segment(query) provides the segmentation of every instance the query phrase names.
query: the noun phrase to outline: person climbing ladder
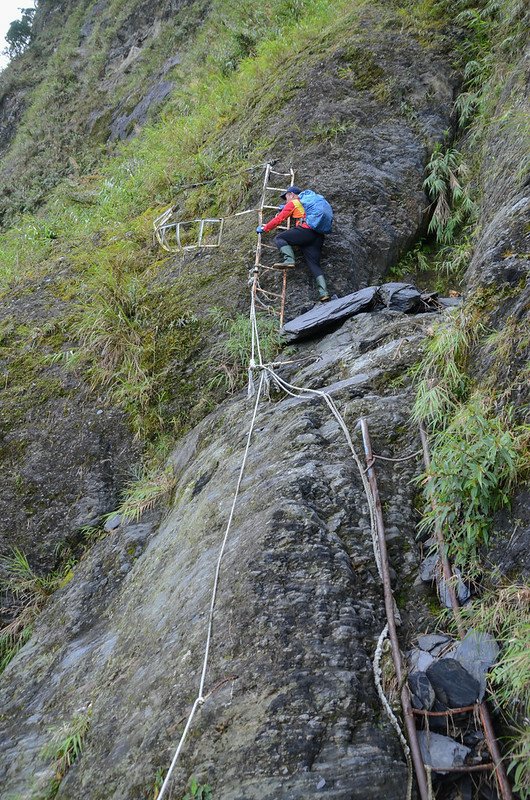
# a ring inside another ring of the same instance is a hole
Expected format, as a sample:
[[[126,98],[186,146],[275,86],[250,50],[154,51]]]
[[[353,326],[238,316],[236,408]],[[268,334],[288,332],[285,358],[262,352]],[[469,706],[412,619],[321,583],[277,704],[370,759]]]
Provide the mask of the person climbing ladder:
[[[256,229],[258,234],[269,232],[290,217],[295,221],[295,227],[282,231],[275,237],[274,242],[281,254],[283,260],[274,266],[284,269],[296,266],[293,245],[301,249],[308,267],[315,280],[320,302],[326,302],[331,299],[320,264],[321,252],[325,234],[330,232],[333,215],[331,207],[323,197],[309,190],[303,191],[293,184],[280,196],[287,202],[272,220]]]

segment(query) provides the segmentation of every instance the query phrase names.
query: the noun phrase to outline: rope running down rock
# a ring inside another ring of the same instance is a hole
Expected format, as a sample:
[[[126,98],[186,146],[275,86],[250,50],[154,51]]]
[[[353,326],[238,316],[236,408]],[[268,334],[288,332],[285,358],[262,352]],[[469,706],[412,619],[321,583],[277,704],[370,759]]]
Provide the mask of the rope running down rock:
[[[213,619],[221,566],[245,469],[261,396],[271,380],[288,395],[302,398],[319,397],[325,402],[344,435],[359,473],[367,501],[370,517],[372,545],[379,575],[382,581],[381,557],[378,544],[375,505],[370,486],[360,459],[356,451],[348,428],[334,401],[327,392],[294,385],[280,377],[274,370],[272,364],[263,363],[256,313],[255,293],[251,291],[250,318],[252,336],[249,369],[248,398],[255,396],[253,414],[247,436],[246,445],[230,512],[218,558],[213,584],[207,628],[207,633],[199,689],[184,729],[158,796],[158,800],[164,800],[171,778],[197,710],[206,701],[203,692],[208,665],[213,626]],[[412,769],[408,747],[398,721],[391,709],[376,676],[375,656],[374,658],[374,676],[379,696],[392,725],[397,731],[404,750],[408,766],[407,800],[411,799],[412,783]],[[253,373],[257,369],[260,373],[257,391],[255,387]],[[386,635],[386,625],[377,643],[380,648]],[[376,657],[380,658],[380,653],[376,649]]]

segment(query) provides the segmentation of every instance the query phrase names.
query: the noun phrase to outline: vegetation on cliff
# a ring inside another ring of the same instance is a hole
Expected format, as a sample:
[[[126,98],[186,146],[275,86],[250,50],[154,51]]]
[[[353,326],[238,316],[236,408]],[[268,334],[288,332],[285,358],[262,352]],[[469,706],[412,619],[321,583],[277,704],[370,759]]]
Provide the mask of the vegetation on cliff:
[[[2,78],[4,96],[27,81],[34,81],[22,120],[3,160],[8,179],[1,203],[5,230],[0,234],[0,281],[3,301],[43,296],[41,325],[20,324],[14,311],[2,313],[0,351],[5,378],[2,430],[12,430],[30,408],[73,392],[67,375],[78,374],[89,392],[124,410],[132,432],[146,447],[144,472],[129,484],[120,512],[131,520],[173,489],[171,476],[161,467],[171,441],[190,428],[240,383],[247,330],[243,316],[245,267],[253,242],[248,229],[235,224],[232,238],[238,249],[213,263],[204,259],[162,257],[152,242],[152,220],[172,199],[184,216],[225,214],[250,203],[254,195],[252,168],[269,156],[274,138],[269,122],[304,85],[309,70],[332,53],[340,57],[341,80],[383,102],[392,96],[392,77],[360,47],[359,19],[368,14],[376,31],[400,23],[421,46],[434,49],[452,37],[459,42],[454,59],[464,78],[455,107],[455,130],[434,151],[424,184],[433,204],[429,236],[409,251],[403,271],[417,265],[462,282],[479,237],[487,139],[496,125],[523,141],[530,128],[523,111],[524,85],[516,72],[525,30],[524,3],[459,2],[457,22],[448,26],[454,4],[423,0],[373,4],[360,0],[273,0],[264,7],[248,1],[235,7],[225,0],[190,3],[174,25],[167,22],[118,89],[116,101],[131,110],[145,80],[178,48],[179,60],[164,73],[176,86],[159,117],[125,145],[103,147],[111,114],[104,107],[86,136],[86,107],[97,109],[97,87],[114,39],[131,10],[130,4],[111,0],[106,27],[96,20],[80,44],[80,29],[90,3],[79,3],[59,34],[57,27],[43,28]],[[529,449],[527,394],[519,387],[528,376],[529,336],[515,318],[497,316],[523,293],[524,281],[474,290],[464,310],[436,329],[420,366],[416,416],[432,426],[434,439],[431,491],[447,525],[449,554],[486,586],[485,602],[469,608],[470,623],[492,629],[505,644],[503,659],[491,677],[495,693],[511,724],[520,727],[530,714],[524,646],[528,632],[528,591],[517,576],[487,577],[480,562],[491,531],[491,519],[524,478]],[[300,140],[335,144],[350,130],[342,119],[332,119],[314,129],[284,132],[285,154],[295,154]],[[514,739],[512,769],[521,798],[530,797],[527,731]],[[32,621],[17,615],[17,631],[4,633],[2,657],[5,664],[28,638]],[[39,598],[64,580],[70,568],[47,579],[37,579],[22,553],[18,557]],[[15,561],[6,565],[9,593],[25,603],[29,589],[14,582]],[[83,76],[75,71],[81,45],[91,52]],[[507,374],[502,365],[513,356],[522,366]],[[272,328],[265,323],[272,353],[279,346]],[[510,95],[496,112],[504,86],[511,81]],[[524,158],[514,179],[522,181],[529,167]],[[490,364],[485,370],[478,364],[486,352]],[[44,62],[42,81],[33,80]]]

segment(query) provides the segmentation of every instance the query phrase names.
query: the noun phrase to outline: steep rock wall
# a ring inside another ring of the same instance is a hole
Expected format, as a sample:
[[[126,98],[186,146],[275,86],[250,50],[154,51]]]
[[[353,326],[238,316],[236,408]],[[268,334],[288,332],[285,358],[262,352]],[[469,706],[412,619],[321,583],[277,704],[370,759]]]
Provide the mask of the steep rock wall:
[[[269,77],[273,85],[254,100],[252,109],[230,124],[219,124],[199,155],[207,159],[209,150],[229,154],[262,139],[270,143],[265,157],[278,159],[278,165],[294,164],[298,181],[327,194],[336,211],[335,232],[327,238],[323,256],[323,266],[332,290],[343,295],[367,283],[377,282],[424,228],[428,201],[422,189],[424,167],[434,143],[441,140],[451,123],[451,108],[456,78],[441,47],[419,41],[392,16],[382,20],[378,10],[363,7],[353,30],[341,32],[341,42],[313,42],[314,52],[303,63],[301,53],[287,55],[280,74]],[[40,317],[40,327],[54,323],[58,332],[64,319],[67,335],[40,339],[30,347],[49,357],[78,345],[76,325],[66,321],[76,302],[75,293],[83,279],[76,271],[75,254],[58,257],[62,244],[59,240],[46,277],[39,274],[12,291],[0,312],[8,331],[0,352],[6,383],[0,386],[3,407],[2,432],[9,456],[3,462],[5,477],[0,490],[4,553],[14,544],[31,554],[32,564],[49,569],[56,559],[56,546],[79,539],[79,528],[111,510],[137,456],[122,416],[104,406],[104,397],[90,392],[83,375],[66,373],[60,360],[50,366],[35,363],[19,386],[18,362],[27,349],[24,336],[17,336],[17,324],[31,330]],[[221,305],[233,312],[247,309],[247,271],[254,258],[255,220],[247,217],[227,223],[225,241],[218,252],[171,256],[156,273],[152,283],[172,297],[186,297],[186,312],[204,320],[211,306]],[[182,372],[208,356],[217,338],[205,322],[202,350],[189,365],[176,361],[166,367],[166,420],[180,413],[191,380]],[[302,267],[289,276],[287,316],[316,301],[313,281]],[[29,436],[40,443],[53,437],[72,458],[55,471],[55,447],[47,448],[36,468],[26,444]],[[248,187],[240,203],[246,208],[257,205],[261,175]],[[157,260],[161,253],[146,241],[143,263]],[[83,418],[88,439],[82,444],[77,433]],[[40,407],[40,413],[27,412],[26,404]],[[200,402],[200,386],[194,389],[196,405]],[[174,325],[173,315],[159,325]],[[18,398],[24,393],[26,402],[19,409]]]
[[[176,797],[191,773],[211,783],[216,800],[299,800],[320,796],[321,788],[338,800],[405,796],[406,770],[395,735],[383,716],[374,687],[370,660],[384,619],[381,589],[373,556],[368,510],[360,479],[340,430],[321,401],[274,396],[262,403],[221,576],[212,653],[205,687],[208,694],[176,774]],[[41,797],[54,774],[42,752],[57,726],[68,723],[80,709],[91,708],[90,727],[85,750],[61,784],[57,798],[136,800],[148,795],[157,767],[166,767],[198,685],[213,572],[243,452],[252,406],[243,396],[222,406],[183,441],[171,458],[178,477],[174,505],[162,524],[131,524],[94,546],[77,569],[71,584],[56,594],[38,621],[34,636],[4,672],[0,700],[2,705],[0,775],[5,797]],[[283,368],[288,379],[311,387],[328,386],[352,430],[360,414],[368,417],[377,454],[399,456],[416,448],[417,436],[408,419],[411,390],[406,384],[391,388],[391,378],[415,361],[433,315],[413,317],[389,311],[362,315],[316,344],[305,344],[297,355],[308,359],[306,366]],[[397,596],[406,593],[416,574],[414,490],[410,480],[420,465],[413,461],[378,463]],[[421,617],[421,595],[414,599],[416,623]]]

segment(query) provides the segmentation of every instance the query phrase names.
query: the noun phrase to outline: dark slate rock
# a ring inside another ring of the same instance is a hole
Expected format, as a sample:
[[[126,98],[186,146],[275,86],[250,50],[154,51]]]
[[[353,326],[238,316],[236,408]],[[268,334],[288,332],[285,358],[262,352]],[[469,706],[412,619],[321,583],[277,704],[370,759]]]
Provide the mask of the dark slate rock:
[[[482,731],[472,730],[463,735],[463,743],[471,748],[473,748],[484,741],[484,735]]]
[[[456,647],[453,652],[453,658],[461,664],[464,668],[470,674],[478,681],[480,689],[478,699],[482,700],[485,692],[486,684],[486,676],[489,670],[497,660],[500,650],[494,638],[489,634],[471,630],[466,636]]]
[[[423,760],[426,765],[431,766],[433,770],[443,773],[444,769],[462,766],[466,757],[470,753],[470,749],[459,743],[450,737],[430,732],[422,731],[418,731],[418,739]]]
[[[327,303],[318,305],[285,324],[282,330],[283,334],[291,341],[304,338],[324,331],[332,325],[362,312],[379,310],[385,308],[406,313],[412,313],[432,310],[432,305],[424,301],[420,292],[413,285],[401,283],[390,283],[377,286],[370,286],[340,298],[334,299]]]
[[[408,681],[412,696],[411,701],[414,708],[430,710],[434,704],[435,696],[432,686],[427,676],[424,672],[414,672],[409,675]]]
[[[450,637],[444,635],[430,634],[419,636],[418,640],[418,644],[419,648],[425,651],[431,652],[440,645],[443,645],[450,641]]]
[[[116,529],[120,526],[121,522],[121,516],[118,514],[114,514],[106,520],[104,527],[105,532],[110,532]]]
[[[426,557],[421,563],[420,568],[420,577],[422,581],[430,583],[435,579],[437,571],[439,560],[439,556],[435,554]]]
[[[442,306],[446,308],[457,307],[461,306],[463,299],[462,297],[438,297],[437,302]]]
[[[415,287],[410,284],[396,283],[389,283],[380,287],[379,292],[379,296],[386,307],[393,310],[401,311],[405,313],[411,313],[421,310],[425,310],[420,293]]]
[[[283,333],[288,335],[291,341],[314,333],[317,329],[325,327],[366,310],[374,308],[379,287],[371,286],[324,304],[320,304],[307,312],[286,323],[283,328]]]
[[[474,704],[478,700],[480,686],[478,681],[457,661],[451,658],[444,658],[433,662],[426,670],[429,679],[432,685],[437,699],[449,708],[455,708]]]

